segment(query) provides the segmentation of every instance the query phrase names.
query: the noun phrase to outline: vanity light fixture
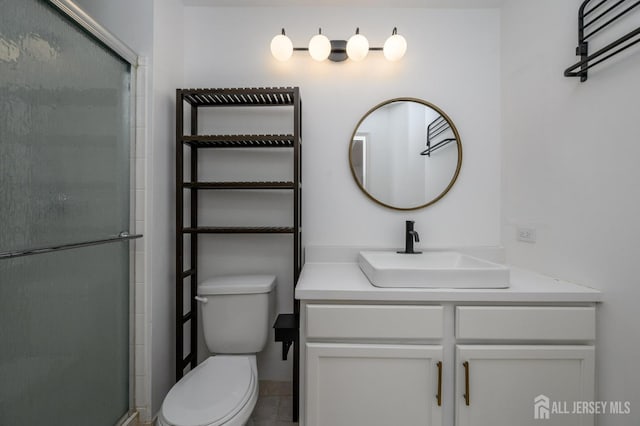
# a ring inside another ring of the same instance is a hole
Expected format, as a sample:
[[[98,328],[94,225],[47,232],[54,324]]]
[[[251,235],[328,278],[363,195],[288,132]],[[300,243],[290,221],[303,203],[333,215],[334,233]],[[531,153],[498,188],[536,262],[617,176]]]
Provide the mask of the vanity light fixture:
[[[392,35],[385,42],[383,47],[370,47],[367,39],[364,35],[360,34],[359,28],[356,28],[355,34],[347,40],[331,40],[323,34],[321,29],[311,38],[307,47],[294,47],[291,41],[283,28],[280,33],[272,39],[270,47],[273,56],[280,61],[286,61],[291,57],[294,51],[308,51],[313,60],[321,61],[328,59],[334,62],[339,62],[344,61],[348,58],[354,61],[360,61],[367,57],[369,51],[383,51],[384,57],[390,61],[396,61],[402,58],[406,52],[407,44],[405,38],[397,33],[397,28],[393,27]]]
[[[407,48],[407,44],[405,38],[401,35],[397,34],[397,28],[393,28],[392,34],[385,42],[383,48],[383,53],[386,59],[390,61],[396,61],[402,58],[405,53]]]
[[[310,55],[314,60],[318,61],[322,61],[326,59],[330,56],[332,48],[330,40],[324,35],[322,33],[321,29],[319,29],[318,34],[312,37],[309,43],[308,50]]]
[[[273,38],[271,42],[270,47],[272,54],[277,60],[281,61],[285,61],[289,59],[292,55],[293,51],[293,46],[291,41],[286,35],[283,27],[281,34],[277,35]]]
[[[356,33],[350,37],[347,43],[346,48],[347,54],[349,58],[355,61],[359,61],[364,59],[367,55],[369,51],[369,43],[366,37],[360,34],[359,29],[360,28],[356,28]]]

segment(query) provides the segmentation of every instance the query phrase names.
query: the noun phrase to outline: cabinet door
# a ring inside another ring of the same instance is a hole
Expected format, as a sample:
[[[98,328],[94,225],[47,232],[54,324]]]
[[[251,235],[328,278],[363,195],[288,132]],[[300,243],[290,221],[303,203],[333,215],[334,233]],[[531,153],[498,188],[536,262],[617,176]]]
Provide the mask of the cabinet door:
[[[581,426],[594,425],[594,416],[587,414],[575,414],[574,401],[592,401],[594,397],[594,346],[538,346],[458,345],[456,352],[456,426],[539,426],[542,418],[545,426]]]
[[[402,425],[441,426],[441,408],[438,401],[439,383],[439,370],[442,359],[442,347],[421,345],[343,344],[329,343],[306,343],[306,426],[349,426],[358,425],[377,426]]]

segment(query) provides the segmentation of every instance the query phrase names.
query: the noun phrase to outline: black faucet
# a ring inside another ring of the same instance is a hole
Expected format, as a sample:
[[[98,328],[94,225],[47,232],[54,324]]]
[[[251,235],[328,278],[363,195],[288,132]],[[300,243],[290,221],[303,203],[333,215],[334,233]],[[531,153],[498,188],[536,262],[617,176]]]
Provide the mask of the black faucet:
[[[414,251],[414,241],[419,242],[420,241],[418,232],[414,230],[414,221],[406,220],[405,244],[405,251],[400,251],[397,253],[410,254],[417,254],[422,253],[419,251]]]

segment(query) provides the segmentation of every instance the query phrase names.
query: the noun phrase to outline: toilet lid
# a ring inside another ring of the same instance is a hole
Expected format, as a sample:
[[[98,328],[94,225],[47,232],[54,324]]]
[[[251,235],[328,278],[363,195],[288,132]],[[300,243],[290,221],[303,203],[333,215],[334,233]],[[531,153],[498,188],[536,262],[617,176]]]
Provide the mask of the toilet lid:
[[[212,356],[182,378],[170,391],[164,401],[162,408],[163,417],[174,426],[211,426],[227,420],[240,410],[250,398],[255,378],[249,359],[245,356]]]

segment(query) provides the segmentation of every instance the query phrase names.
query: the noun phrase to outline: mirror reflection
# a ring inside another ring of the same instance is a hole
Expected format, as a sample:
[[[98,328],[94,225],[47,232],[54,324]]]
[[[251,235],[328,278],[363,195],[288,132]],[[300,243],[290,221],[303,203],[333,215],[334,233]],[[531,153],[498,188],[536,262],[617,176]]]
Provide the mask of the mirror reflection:
[[[410,98],[400,98],[385,102],[373,108],[359,122],[351,138],[349,157],[352,173],[360,188],[373,200],[388,207],[401,210],[410,210],[425,207],[437,201],[447,193],[457,178],[461,164],[462,156],[460,137],[453,123],[445,113],[434,105],[422,100]]]

